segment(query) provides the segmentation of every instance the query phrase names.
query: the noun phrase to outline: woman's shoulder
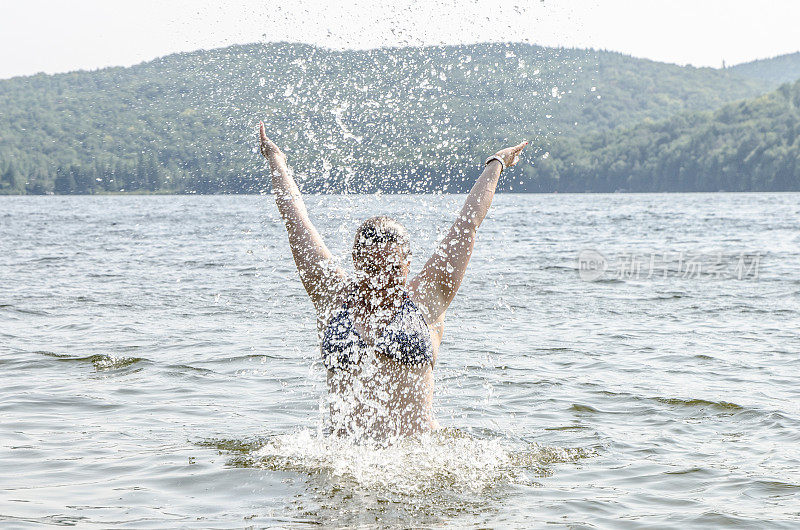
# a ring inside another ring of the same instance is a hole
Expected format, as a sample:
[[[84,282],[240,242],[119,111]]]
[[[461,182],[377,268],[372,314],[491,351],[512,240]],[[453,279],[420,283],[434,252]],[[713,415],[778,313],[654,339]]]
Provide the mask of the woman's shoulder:
[[[316,311],[322,316],[328,317],[332,311],[339,308],[351,298],[356,285],[353,278],[345,274],[332,285],[328,289],[325,297],[321,301]]]
[[[412,287],[407,292],[408,299],[416,311],[422,318],[425,324],[430,328],[437,326],[442,324],[445,316],[444,312],[436,318],[431,313],[425,302],[424,298],[420,292]]]
[[[321,338],[329,324],[331,320],[341,313],[350,297],[355,283],[351,281],[344,280],[333,290],[329,291],[329,295],[315,305],[316,312],[317,330],[320,337]]]
[[[434,352],[434,363],[435,361],[439,345],[441,343],[444,333],[444,323],[446,311],[443,311],[435,320],[428,310],[420,298],[415,297],[413,292],[410,292],[408,298],[409,305],[413,307],[418,318],[425,327],[431,334],[431,338],[433,342]]]

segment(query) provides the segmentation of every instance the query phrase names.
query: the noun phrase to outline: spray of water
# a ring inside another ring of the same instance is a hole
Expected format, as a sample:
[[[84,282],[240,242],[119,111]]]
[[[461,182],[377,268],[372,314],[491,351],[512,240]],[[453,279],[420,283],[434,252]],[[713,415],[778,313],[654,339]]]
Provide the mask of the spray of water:
[[[262,468],[277,471],[290,471],[317,477],[322,475],[330,489],[345,489],[353,494],[366,497],[377,495],[386,500],[420,502],[424,498],[442,498],[454,492],[477,495],[488,494],[506,484],[535,483],[535,478],[548,475],[555,464],[572,462],[591,456],[591,451],[580,448],[549,447],[533,443],[516,442],[496,435],[479,437],[460,430],[449,428],[402,439],[389,446],[367,442],[357,443],[351,438],[324,435],[321,430],[302,429],[295,432],[271,436],[248,443],[226,440],[213,440],[202,444],[226,451],[232,455],[229,464],[234,466]]]

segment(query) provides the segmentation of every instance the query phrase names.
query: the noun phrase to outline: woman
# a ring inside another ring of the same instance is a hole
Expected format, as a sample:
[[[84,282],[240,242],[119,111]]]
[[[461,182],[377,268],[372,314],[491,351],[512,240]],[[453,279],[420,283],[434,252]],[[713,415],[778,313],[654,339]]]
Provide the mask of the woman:
[[[371,439],[383,439],[429,431],[439,428],[432,409],[433,387],[433,368],[442,338],[445,312],[459,288],[471,255],[477,229],[487,214],[502,170],[515,164],[527,142],[501,150],[486,161],[485,168],[470,192],[454,224],[419,274],[409,281],[410,250],[408,234],[398,222],[386,217],[376,217],[366,220],[357,230],[352,253],[355,277],[351,278],[338,266],[310,220],[298,187],[288,171],[285,155],[267,136],[262,122],[260,128],[261,152],[269,162],[276,202],[287,229],[291,250],[303,284],[317,311],[323,361],[327,371],[331,429],[336,433]]]

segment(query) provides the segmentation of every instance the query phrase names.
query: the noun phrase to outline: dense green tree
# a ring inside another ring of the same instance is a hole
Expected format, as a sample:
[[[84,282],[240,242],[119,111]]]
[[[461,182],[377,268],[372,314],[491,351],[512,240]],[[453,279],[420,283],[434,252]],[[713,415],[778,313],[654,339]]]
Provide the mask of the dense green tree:
[[[73,173],[68,169],[58,168],[56,171],[56,175],[54,185],[54,191],[59,194],[67,194],[76,193],[78,190]]]
[[[729,104],[716,111],[679,115],[663,121],[646,121],[634,127],[594,134],[579,140],[572,138],[559,138],[551,144],[547,160],[537,160],[526,176],[529,180],[549,183],[548,191],[777,191],[800,190],[800,81],[782,86],[777,90],[754,99]]]
[[[18,194],[25,192],[25,179],[21,172],[17,170],[13,162],[8,165],[6,170],[0,174],[0,193]]]

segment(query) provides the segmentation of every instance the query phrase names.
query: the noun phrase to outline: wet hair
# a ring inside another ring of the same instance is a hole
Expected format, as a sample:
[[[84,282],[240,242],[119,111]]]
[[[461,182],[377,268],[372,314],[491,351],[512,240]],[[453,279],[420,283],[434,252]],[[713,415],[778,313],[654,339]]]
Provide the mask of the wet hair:
[[[397,221],[387,216],[377,216],[365,220],[356,231],[353,249],[353,256],[354,260],[360,259],[362,251],[370,247],[388,244],[395,244],[399,246],[403,253],[403,258],[407,258],[410,254],[410,241],[408,233],[404,226]]]

